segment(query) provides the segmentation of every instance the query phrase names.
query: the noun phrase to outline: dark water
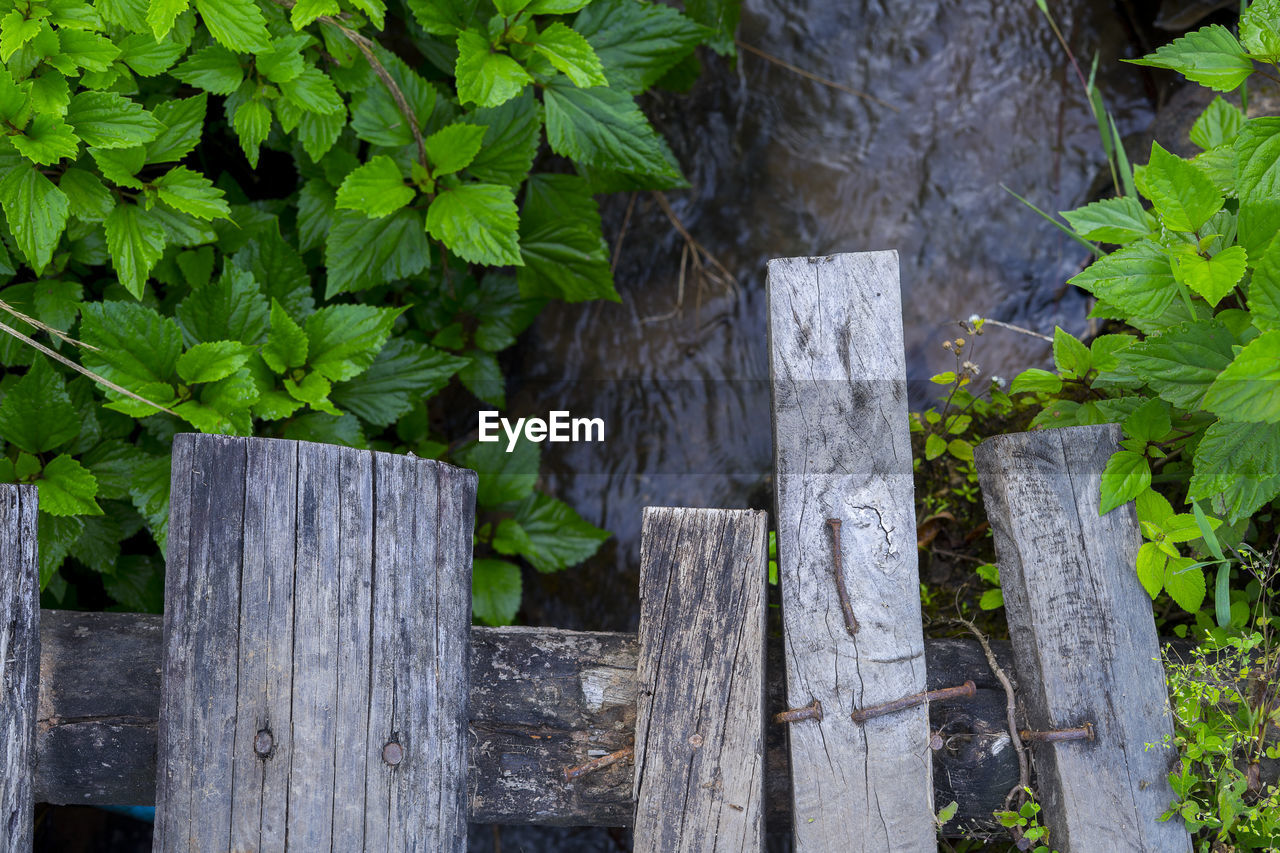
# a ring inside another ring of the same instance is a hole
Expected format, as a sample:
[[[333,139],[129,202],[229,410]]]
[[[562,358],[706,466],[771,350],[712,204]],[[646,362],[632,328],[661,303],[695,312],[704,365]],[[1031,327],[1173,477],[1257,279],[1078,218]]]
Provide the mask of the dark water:
[[[1000,189],[1001,182],[1050,212],[1078,206],[1101,189],[1105,162],[1083,92],[1043,16],[1032,3],[1003,0],[864,2],[746,0],[740,39],[801,68],[871,95],[896,109],[813,82],[744,51],[735,66],[715,60],[690,97],[663,96],[649,107],[685,167],[693,188],[667,194],[676,216],[737,279],[736,286],[686,273],[682,299],[678,296],[683,242],[650,193],[638,194],[620,250],[617,277],[622,302],[552,307],[527,336],[512,371],[518,387],[510,410],[522,416],[559,408],[606,419],[610,438],[604,445],[547,445],[548,488],[615,535],[592,563],[556,576],[527,575],[523,622],[581,629],[635,630],[640,512],[644,505],[769,507],[771,438],[768,405],[764,270],[769,258],[881,249],[900,252],[908,374],[917,381],[956,365],[940,345],[958,321],[975,313],[1050,334],[1055,324],[1080,334],[1088,308],[1082,295],[1062,283],[1084,265],[1088,254]],[[1141,72],[1117,59],[1141,54],[1118,7],[1095,0],[1050,3],[1068,41],[1085,66],[1099,53],[1099,85],[1136,154],[1153,117]],[[1007,376],[1044,361],[1048,346],[1036,338],[990,327],[974,357],[985,373]],[[605,203],[606,233],[616,239],[630,199],[623,195]],[[929,384],[915,382],[912,405],[928,404]]]

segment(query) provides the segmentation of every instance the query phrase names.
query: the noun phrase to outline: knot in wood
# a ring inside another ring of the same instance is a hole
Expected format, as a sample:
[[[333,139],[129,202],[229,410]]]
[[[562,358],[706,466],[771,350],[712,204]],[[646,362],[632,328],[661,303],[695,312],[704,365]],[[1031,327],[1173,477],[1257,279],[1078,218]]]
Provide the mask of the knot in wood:
[[[262,758],[267,757],[271,752],[273,748],[273,737],[271,733],[268,729],[264,729],[257,732],[254,738],[253,745],[255,753]]]

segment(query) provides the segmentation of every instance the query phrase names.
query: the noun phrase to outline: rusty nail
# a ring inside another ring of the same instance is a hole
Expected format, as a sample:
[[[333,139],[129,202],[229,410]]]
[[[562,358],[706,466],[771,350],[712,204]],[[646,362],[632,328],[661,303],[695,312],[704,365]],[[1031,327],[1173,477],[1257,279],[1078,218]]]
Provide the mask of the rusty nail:
[[[842,520],[833,518],[826,521],[832,532],[834,556],[834,570],[839,600],[847,630],[851,636],[856,635],[859,627],[847,591],[842,567],[841,540],[840,532]]]
[[[633,747],[627,747],[622,749],[596,758],[579,765],[568,767],[563,770],[565,781],[569,782],[580,776],[609,766],[613,764],[631,757],[633,753]]]
[[[395,741],[391,741],[385,745],[382,752],[382,756],[385,762],[391,766],[397,766],[403,759],[403,749],[401,745]]]
[[[854,722],[862,723],[869,719],[929,702],[972,697],[976,692],[976,687],[973,681],[966,681],[963,685],[930,691],[901,698],[877,705],[852,711],[851,717]]]
[[[944,747],[945,742],[941,732],[932,732],[930,739],[930,749],[935,752],[940,750]]]
[[[806,706],[780,712],[774,715],[773,719],[774,723],[788,723],[811,719],[818,721],[823,720],[823,713],[822,706],[819,700],[815,699]]]
[[[1044,743],[1081,740],[1095,741],[1095,731],[1092,723],[1087,722],[1083,725],[1078,727],[1066,729],[1042,731],[1019,730],[1019,737],[1025,742],[1040,742]]]
[[[273,736],[269,730],[263,729],[256,733],[253,743],[254,750],[257,755],[264,758],[269,755],[273,747]]]

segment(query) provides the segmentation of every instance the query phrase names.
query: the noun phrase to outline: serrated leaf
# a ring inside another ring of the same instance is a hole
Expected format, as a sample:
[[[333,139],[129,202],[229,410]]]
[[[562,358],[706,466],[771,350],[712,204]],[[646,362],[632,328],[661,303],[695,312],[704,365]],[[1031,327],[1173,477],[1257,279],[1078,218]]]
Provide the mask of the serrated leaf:
[[[1097,260],[1085,270],[1070,279],[1068,283],[1078,286],[1128,314],[1143,318],[1158,318],[1177,296],[1178,286],[1173,274],[1169,259],[1160,246],[1149,240],[1143,240],[1125,247]]]
[[[1052,345],[1054,362],[1059,373],[1065,378],[1083,378],[1092,367],[1092,356],[1089,348],[1060,327],[1055,326]]]
[[[520,222],[520,249],[525,266],[517,272],[521,293],[527,296],[555,296],[572,302],[598,298],[618,300],[610,267],[608,248],[604,241],[598,209],[586,182],[577,176],[538,174],[529,177]]]
[[[428,137],[425,141],[426,153],[431,164],[433,176],[453,174],[467,167],[474,160],[481,147],[488,128],[471,124],[457,123],[446,127]]]
[[[1233,338],[1228,329],[1219,321],[1200,321],[1176,325],[1158,336],[1152,336],[1117,353],[1119,363],[1135,375],[1143,378],[1152,389],[1164,399],[1183,409],[1197,410],[1209,386],[1231,361]]]
[[[85,516],[82,532],[71,547],[69,555],[93,570],[102,573],[107,573],[115,570],[120,556],[123,537],[120,521],[110,514],[98,516]],[[103,498],[100,492],[98,498]]]
[[[1210,500],[1217,514],[1227,516],[1233,522],[1240,518],[1249,516],[1280,493],[1280,432],[1269,424],[1220,421],[1209,426],[1196,448],[1188,501]]]
[[[257,53],[268,50],[270,41],[263,15],[257,4],[251,0],[195,0],[195,4],[205,24],[217,42],[230,49],[239,52]]]
[[[12,9],[0,19],[0,61],[8,63],[14,54],[33,39],[45,25],[40,18],[29,18],[17,9]]]
[[[1204,398],[1204,407],[1226,420],[1247,422],[1280,423],[1280,330],[1271,330],[1260,335],[1242,349],[1211,385]]]
[[[347,116],[344,108],[332,114],[304,113],[299,118],[297,136],[308,156],[317,161],[329,151],[340,137],[347,124]]]
[[[190,5],[190,0],[150,0],[146,17],[147,22],[157,42],[169,34],[177,17],[188,9]]]
[[[258,73],[272,83],[281,84],[294,79],[301,73],[307,64],[300,52],[312,41],[310,36],[303,34],[291,34],[273,40],[268,49],[257,54],[254,60]]]
[[[522,500],[532,495],[537,480],[541,457],[539,444],[528,440],[521,435],[512,447],[509,437],[500,426],[494,426],[486,432],[483,428],[479,437],[496,438],[490,441],[475,441],[457,455],[457,463],[478,473],[477,504],[483,507],[494,507]]]
[[[68,454],[61,454],[46,464],[41,473],[41,477],[36,483],[38,489],[40,512],[54,516],[95,515],[102,514],[102,509],[94,499],[97,492],[97,483],[94,475]]]
[[[176,366],[182,351],[182,334],[176,322],[141,304],[117,301],[85,302],[82,308],[80,338],[97,349],[83,349],[81,356],[82,364],[112,382],[163,404],[173,397],[172,382],[177,379]],[[107,396],[114,400],[120,398],[116,392],[107,389]],[[150,396],[147,391],[165,395],[165,400]]]
[[[380,30],[384,27],[386,7],[383,0],[351,0],[351,4],[358,10],[364,12],[368,17],[370,21],[376,29]]]
[[[534,493],[524,500],[515,511],[515,519],[527,533],[532,544],[532,551],[524,556],[534,568],[541,572],[559,571],[582,562],[594,554],[602,543],[610,534],[585,521],[568,505],[544,494]]]
[[[415,19],[424,30],[433,35],[452,36],[467,26],[475,10],[475,3],[467,0],[408,0],[407,4]]]
[[[416,194],[415,190],[406,184],[399,166],[387,155],[377,155],[348,174],[336,193],[335,206],[339,209],[359,210],[371,218],[381,218],[403,207],[413,200]]]
[[[469,121],[487,128],[479,152],[466,168],[481,182],[505,184],[515,186],[521,184],[528,175],[539,147],[542,126],[541,111],[532,93],[527,92],[495,108],[478,109],[467,117]]]
[[[353,381],[335,385],[331,397],[337,405],[375,426],[389,426],[410,410],[417,401],[431,397],[446,385],[454,374],[468,363],[467,359],[403,338],[392,338],[378,354],[369,368]]]
[[[1175,602],[1186,611],[1192,613],[1198,612],[1203,602],[1206,591],[1206,583],[1203,571],[1191,558],[1181,557],[1172,557],[1167,561],[1164,582],[1164,588]]]
[[[1191,142],[1201,148],[1207,150],[1232,142],[1245,122],[1245,117],[1242,111],[1217,95],[1210,104],[1195,121],[1190,132]]]
[[[140,299],[151,270],[162,255],[166,241],[164,229],[153,213],[134,204],[122,203],[115,207],[106,220],[105,227],[107,247],[120,282],[136,298]]]
[[[152,164],[179,161],[194,149],[200,140],[205,118],[208,98],[207,94],[202,93],[191,98],[167,100],[154,107],[153,114],[164,126],[156,138],[146,145],[146,162]]]
[[[326,298],[331,298],[339,293],[360,291],[393,280],[416,275],[428,266],[429,250],[421,214],[416,210],[403,209],[389,216],[372,220],[360,213],[337,213],[326,239],[325,250],[327,277]]]
[[[1135,499],[1135,510],[1139,521],[1152,524],[1158,527],[1162,525],[1175,514],[1169,501],[1153,489],[1147,489],[1139,494]]]
[[[1148,594],[1154,601],[1164,587],[1165,569],[1168,558],[1154,542],[1146,542],[1139,547],[1136,563],[1137,576]]]
[[[154,140],[163,128],[160,122],[138,103],[114,93],[85,91],[76,95],[71,99],[65,119],[74,128],[76,133],[87,145],[106,150],[132,147]]]
[[[519,219],[512,188],[493,184],[464,184],[440,193],[433,199],[427,213],[425,226],[428,233],[441,242],[455,254],[469,262],[499,266],[524,264],[517,238]]]
[[[48,264],[64,228],[69,214],[68,196],[33,166],[23,163],[12,168],[0,183],[0,200],[10,229],[20,250],[33,270],[39,275]]]
[[[494,354],[478,350],[471,350],[466,354],[470,362],[458,371],[458,378],[464,387],[479,399],[500,409],[505,407],[505,380],[498,362]]]
[[[135,474],[130,486],[130,496],[135,507],[147,522],[149,530],[162,550],[166,549],[168,524],[171,471],[170,456],[166,455],[149,457],[135,467]]]
[[[70,88],[66,77],[58,70],[48,69],[32,79],[29,93],[31,106],[36,113],[45,113],[57,116],[65,115],[70,99]]]
[[[262,101],[252,99],[241,102],[232,117],[232,125],[239,139],[241,146],[251,167],[257,168],[260,144],[265,141],[269,133],[272,121],[272,115],[269,107]]]
[[[1111,456],[1101,476],[1101,503],[1099,514],[1103,515],[1131,500],[1151,485],[1151,470],[1147,460],[1142,454],[1122,449]]]
[[[295,30],[300,30],[322,16],[336,16],[341,10],[337,0],[297,0],[290,13],[292,24]]]
[[[1139,191],[1151,201],[1166,226],[1174,230],[1188,232],[1196,231],[1223,206],[1223,198],[1207,175],[1194,164],[1168,152],[1153,141],[1149,164],[1134,175]]]
[[[77,218],[84,221],[103,222],[114,208],[116,200],[97,177],[90,172],[76,168],[68,168],[59,179],[59,187],[66,196]]]
[[[459,102],[463,104],[474,103],[481,107],[495,107],[517,96],[533,78],[519,63],[508,54],[497,52],[483,35],[471,30],[464,30],[458,34],[456,43],[458,54],[455,70]]]
[[[1147,401],[1125,418],[1123,423],[1125,435],[1142,443],[1158,441],[1168,434],[1171,428],[1171,418],[1169,404],[1161,399],[1154,398]]]
[[[180,81],[205,90],[213,94],[228,95],[236,91],[244,80],[244,69],[235,53],[220,45],[213,44],[193,53],[171,73]]]
[[[472,310],[477,321],[474,336],[475,345],[481,349],[490,352],[498,352],[514,345],[517,336],[529,326],[545,306],[545,300],[523,298],[515,281],[507,276],[490,274],[485,276],[477,295],[477,304]]]
[[[305,365],[308,353],[308,338],[302,327],[293,320],[277,300],[273,299],[271,304],[270,323],[270,332],[260,354],[265,362],[275,373],[284,374],[291,368]]]
[[[136,74],[143,77],[153,77],[170,70],[186,52],[188,44],[176,38],[177,34],[159,41],[149,33],[137,33],[119,41],[121,52],[119,59],[123,62]],[[153,114],[158,113],[159,104]]]
[[[146,147],[136,146],[130,148],[114,150],[102,150],[90,147],[89,152],[93,157],[104,177],[119,186],[141,190],[145,185],[135,177],[145,163]]]
[[[1151,235],[1158,224],[1135,197],[1127,196],[1097,201],[1073,211],[1064,211],[1060,214],[1080,236],[1086,239],[1123,245]]]
[[[379,308],[366,305],[332,305],[318,310],[305,319],[304,328],[308,338],[309,354],[308,363],[311,368],[332,381],[343,381],[351,379],[368,369],[380,349],[385,345],[395,318],[403,309]]]
[[[64,158],[75,158],[78,151],[78,139],[70,127],[59,117],[46,114],[37,114],[21,134],[10,136],[10,141],[19,152],[29,160],[39,165],[51,165]]]
[[[1010,386],[1009,394],[1045,392],[1055,394],[1062,389],[1062,379],[1054,373],[1037,368],[1030,368],[1015,377]]]
[[[608,84],[600,59],[584,37],[561,22],[551,24],[538,34],[533,43],[535,52],[546,58],[552,66],[566,75],[578,87],[604,86]]]
[[[1220,92],[1229,92],[1239,87],[1253,71],[1253,65],[1243,48],[1229,30],[1219,25],[1210,25],[1181,37],[1139,60],[1125,60],[1134,64],[1174,70],[1193,81]]]
[[[63,377],[54,370],[45,358],[37,358],[22,378],[8,385],[0,402],[0,436],[7,442],[32,454],[44,453],[53,450],[75,438],[80,432],[80,423],[78,415],[67,392]]]
[[[359,138],[373,144],[388,147],[401,147],[415,143],[409,122],[401,112],[386,85],[379,79],[374,85],[353,97],[350,125]],[[401,60],[389,54],[378,54],[380,60],[412,109],[420,128],[426,127],[435,107],[436,89]]]
[[[304,376],[301,381],[296,381],[291,378],[285,378],[283,383],[286,390],[294,399],[307,404],[314,409],[332,415],[342,415],[340,411],[335,408],[329,397],[332,386],[328,379],[316,372],[311,372]]]
[[[179,211],[207,220],[218,218],[229,218],[230,209],[221,190],[215,187],[207,177],[179,165],[154,182],[159,199]]]
[[[678,166],[669,156],[659,137],[630,96],[623,92],[603,87],[584,89],[554,80],[544,88],[547,137],[552,150],[581,163],[625,172],[662,177],[681,178]]]
[[[309,113],[331,115],[344,110],[344,104],[333,83],[325,73],[313,66],[307,66],[296,76],[280,84],[281,91],[288,100],[302,110]]]
[[[574,29],[585,37],[599,57],[611,85],[635,95],[649,88],[693,51],[712,32],[669,6],[628,0],[596,0],[586,6],[574,21]]]
[[[1231,292],[1244,275],[1247,262],[1247,256],[1244,249],[1238,245],[1227,248],[1210,258],[1191,252],[1175,256],[1173,271],[1177,280],[1205,299],[1210,306],[1216,307],[1223,297]]]
[[[930,433],[926,439],[925,444],[925,457],[926,461],[932,461],[943,455],[946,451],[947,447],[947,441],[943,436],[935,433]]]
[[[1239,23],[1240,41],[1250,54],[1270,62],[1280,61],[1280,3],[1275,0],[1252,0],[1240,16]]]
[[[174,313],[184,333],[184,338],[188,344],[205,341],[232,340],[251,345],[259,343],[267,333],[269,304],[251,275],[233,264],[227,264],[221,276],[215,281],[194,285],[189,294],[177,307]]]
[[[522,595],[522,581],[519,567],[506,561],[486,558],[473,560],[472,581],[472,596],[473,618],[487,625],[500,626],[511,625],[519,608]]]
[[[177,362],[177,372],[186,383],[214,382],[231,375],[240,369],[248,359],[251,351],[241,343],[234,341],[212,341],[197,344],[184,352]]]
[[[1242,204],[1275,200],[1280,193],[1280,117],[1264,117],[1250,120],[1241,128],[1234,142],[1234,150],[1236,154],[1235,175],[1239,199]]]

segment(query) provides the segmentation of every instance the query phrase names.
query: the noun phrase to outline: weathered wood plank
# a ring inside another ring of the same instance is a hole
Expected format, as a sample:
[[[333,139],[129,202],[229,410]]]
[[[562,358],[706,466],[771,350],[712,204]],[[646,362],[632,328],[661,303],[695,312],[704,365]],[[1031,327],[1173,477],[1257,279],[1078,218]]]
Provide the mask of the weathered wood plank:
[[[635,635],[518,627],[495,629],[476,627],[472,634],[470,819],[482,823],[626,826],[631,824],[633,764],[625,761],[566,783],[561,770],[633,744],[638,647]],[[41,674],[35,786],[36,802],[149,805],[155,802],[155,755],[162,647],[159,615],[43,611],[41,619]],[[975,641],[939,639],[926,641],[929,690],[973,679],[979,688],[974,700],[931,705],[931,728],[946,734],[944,749],[933,753],[935,801],[960,803],[957,815],[945,831],[992,831],[991,814],[1017,779],[1017,766],[1004,735],[1004,697]],[[767,819],[775,826],[789,821],[791,794],[785,728],[767,725]],[[782,679],[770,681],[768,715],[786,708]],[[992,644],[1003,667],[1015,676],[1008,643]],[[769,673],[782,672],[781,650],[770,645]]]
[[[639,656],[634,786],[635,799],[634,844],[636,851],[762,851],[764,823],[764,688],[768,514],[759,511],[649,507],[644,510],[641,555]]]
[[[788,697],[793,708],[820,701],[824,718],[789,726],[797,850],[932,850],[936,845],[930,779],[928,709],[920,706],[858,724],[849,719],[853,710],[924,691],[926,682],[914,525],[913,490],[897,260],[895,251],[772,260],[768,270],[770,358],[773,401],[777,539],[787,660]],[[843,566],[843,591],[835,567],[838,546]],[[827,521],[840,520],[839,544]],[[840,593],[846,594],[851,615],[847,617]]]
[[[1093,724],[1098,740],[1033,745],[1039,791],[1053,847],[1065,851],[1123,850],[1174,851],[1191,849],[1187,832],[1181,821],[1156,822],[1173,797],[1165,777],[1176,755],[1162,744],[1171,730],[1164,675],[1150,601],[1133,571],[1140,538],[1132,503],[1099,517],[1101,473],[1121,438],[1117,424],[998,436],[980,445],[975,456],[996,547],[1008,621],[1020,677],[1020,696],[1031,728],[1045,730]]]
[[[180,435],[175,443],[164,667],[158,752],[163,772],[157,786],[157,850],[462,850],[466,839],[466,728],[471,536],[476,476],[435,462],[301,442]]]
[[[0,484],[0,852],[25,853],[32,847],[33,787],[36,753],[34,744],[37,711],[40,644],[39,569],[37,555],[37,492],[34,486]]]

